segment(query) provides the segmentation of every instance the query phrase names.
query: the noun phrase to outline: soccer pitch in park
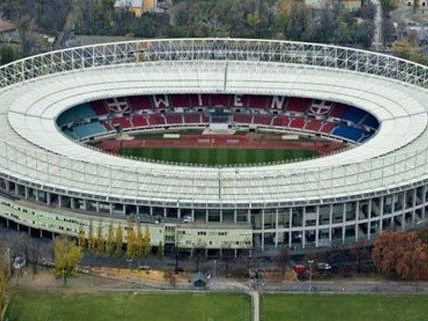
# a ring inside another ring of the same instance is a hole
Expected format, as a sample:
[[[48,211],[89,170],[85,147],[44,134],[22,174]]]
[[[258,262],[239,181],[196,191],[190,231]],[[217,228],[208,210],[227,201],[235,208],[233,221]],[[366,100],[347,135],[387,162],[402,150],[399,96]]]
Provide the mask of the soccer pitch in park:
[[[13,296],[11,304],[8,309],[6,320],[13,321],[116,321],[213,321],[251,321],[251,308],[250,297],[243,294],[209,294],[202,293],[176,294],[142,293],[77,293],[73,294],[57,293],[19,293]]]
[[[424,321],[428,320],[428,296],[420,296],[416,295],[412,296],[376,295],[296,295],[266,294],[261,297],[261,314],[260,321]]]

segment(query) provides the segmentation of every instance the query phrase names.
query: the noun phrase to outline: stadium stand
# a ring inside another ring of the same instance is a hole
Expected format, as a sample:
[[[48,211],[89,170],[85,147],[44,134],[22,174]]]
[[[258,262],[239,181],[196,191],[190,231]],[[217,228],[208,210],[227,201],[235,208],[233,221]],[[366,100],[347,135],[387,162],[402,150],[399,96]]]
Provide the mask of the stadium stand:
[[[69,109],[59,116],[56,124],[64,130],[73,127],[65,134],[75,139],[80,139],[90,136],[87,132],[91,133],[90,125],[79,128],[79,124],[85,125],[88,120],[99,117],[100,124],[104,131],[112,131],[118,126],[124,129],[140,128],[173,124],[206,124],[210,122],[210,117],[202,112],[201,108],[216,106],[223,106],[227,108],[232,108],[232,116],[230,120],[237,124],[260,126],[275,126],[276,128],[306,131],[327,135],[332,135],[338,138],[357,143],[363,142],[370,138],[379,127],[379,122],[374,116],[361,109],[340,103],[334,104],[330,102],[303,98],[295,98],[246,95],[241,96],[209,94],[200,95],[190,94],[145,96],[135,96],[116,99],[110,99],[88,103]],[[158,112],[156,106],[162,109],[162,113]],[[266,113],[261,113],[259,109],[265,109]],[[238,109],[243,107],[246,111]],[[271,115],[272,105],[274,110]]]
[[[136,111],[144,109],[151,109],[152,107],[151,101],[149,97],[150,96],[133,96],[128,98],[129,105],[131,109],[131,110]]]
[[[148,126],[148,124],[147,120],[144,116],[140,115],[134,115],[131,120],[132,123],[134,127],[144,127]]]
[[[76,121],[77,120],[90,118],[95,117],[97,116],[94,110],[90,104],[85,104],[69,109],[64,112],[58,117],[57,122],[58,126],[62,127],[66,124],[72,123]]]
[[[133,127],[130,121],[124,117],[114,117],[113,119],[112,117],[111,123],[113,126],[114,127],[119,126],[123,129],[124,129],[132,128]]]
[[[84,124],[77,126],[72,129],[72,133],[80,139],[84,139],[90,137],[96,136],[107,132],[104,126],[99,122],[91,122],[93,123]]]
[[[358,142],[363,136],[364,132],[362,129],[348,126],[346,125],[339,125],[333,130],[332,135],[356,142]]]

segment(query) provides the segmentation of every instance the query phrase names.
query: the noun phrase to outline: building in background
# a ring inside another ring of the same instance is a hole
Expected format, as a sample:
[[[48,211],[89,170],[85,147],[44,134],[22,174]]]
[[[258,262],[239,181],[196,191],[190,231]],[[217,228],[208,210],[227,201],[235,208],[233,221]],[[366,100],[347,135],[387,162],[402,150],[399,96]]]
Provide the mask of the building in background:
[[[115,8],[118,9],[123,9],[127,8],[131,13],[137,17],[141,17],[142,13],[148,12],[155,11],[157,6],[157,0],[117,0],[115,4]]]
[[[305,4],[312,8],[319,9],[326,7],[332,6],[335,2],[339,2],[340,3],[347,9],[352,10],[356,10],[360,8],[362,4],[362,0],[305,0]]]

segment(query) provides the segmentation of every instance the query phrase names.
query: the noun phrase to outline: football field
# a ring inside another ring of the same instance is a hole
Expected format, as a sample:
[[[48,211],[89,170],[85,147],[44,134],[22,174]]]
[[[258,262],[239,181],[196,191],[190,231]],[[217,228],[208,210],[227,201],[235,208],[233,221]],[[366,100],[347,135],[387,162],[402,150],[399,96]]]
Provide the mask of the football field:
[[[412,296],[376,295],[296,295],[269,294],[261,296],[261,321],[424,321],[428,320],[428,296],[420,296],[416,295]]]
[[[235,294],[207,294],[203,292],[194,294],[122,293],[70,294],[54,293],[38,293],[28,294],[20,293],[14,296],[6,315],[6,320],[13,321],[135,321],[251,321],[251,314],[250,299],[247,295]]]
[[[124,148],[119,150],[119,155],[137,157],[143,159],[177,163],[201,165],[205,164],[211,166],[234,165],[247,165],[258,164],[281,161],[281,162],[290,161],[298,159],[306,159],[317,155],[315,151],[309,150],[268,149],[242,149],[220,148],[166,148]]]

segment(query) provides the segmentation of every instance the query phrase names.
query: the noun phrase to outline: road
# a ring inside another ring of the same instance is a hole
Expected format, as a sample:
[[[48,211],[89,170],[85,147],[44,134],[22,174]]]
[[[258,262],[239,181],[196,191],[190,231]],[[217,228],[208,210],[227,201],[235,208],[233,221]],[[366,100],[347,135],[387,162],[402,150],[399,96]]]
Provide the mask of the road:
[[[373,46],[375,50],[379,50],[382,44],[382,32],[383,16],[382,12],[381,1],[379,0],[371,0],[374,5],[375,5],[376,9],[375,18],[374,17],[375,29],[372,45]]]

